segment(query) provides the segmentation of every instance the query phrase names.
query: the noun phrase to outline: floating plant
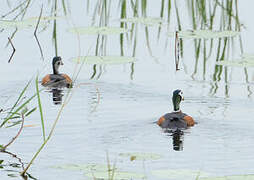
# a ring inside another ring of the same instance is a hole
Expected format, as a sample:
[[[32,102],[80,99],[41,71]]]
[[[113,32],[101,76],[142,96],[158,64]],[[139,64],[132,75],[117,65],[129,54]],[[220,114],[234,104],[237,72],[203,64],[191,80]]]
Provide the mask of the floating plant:
[[[118,64],[122,64],[135,62],[135,58],[131,57],[121,56],[80,56],[82,57],[77,57],[72,59],[73,62],[77,63],[81,63],[83,62],[87,64],[92,64],[105,65]]]
[[[127,33],[129,30],[125,28],[115,27],[105,27],[107,26],[101,27],[92,26],[90,27],[80,27],[72,28],[68,29],[69,32],[77,34],[94,35],[100,34],[103,35],[109,35],[120,34]]]
[[[0,28],[28,28],[35,27],[37,23],[39,17],[30,17],[32,18],[25,19],[21,21],[2,20],[0,20]],[[48,21],[53,20],[58,18],[60,17],[52,17],[49,16],[45,17],[41,17],[40,21],[40,25],[46,25]]]
[[[134,180],[139,179],[145,179],[146,176],[142,174],[130,172],[116,171],[115,171],[113,175],[113,179],[116,180],[129,180],[136,179]],[[85,176],[98,179],[105,179],[105,180],[109,178],[109,174],[108,170],[106,171],[99,172],[101,171],[89,172],[85,173]],[[112,171],[111,175],[113,173]]]
[[[199,178],[199,180],[254,180],[254,175],[252,174],[248,175],[235,175],[231,176],[217,177],[211,177]]]
[[[126,157],[130,158],[131,161],[138,160],[157,160],[161,158],[161,156],[157,154],[151,153],[120,153],[119,156]]]
[[[254,62],[246,61],[232,61],[224,60],[226,61],[220,61],[215,63],[218,65],[226,66],[241,67],[252,67],[254,66]]]
[[[152,171],[152,174],[155,176],[166,179],[170,180],[177,179],[192,180],[201,179],[201,177],[208,177],[209,175],[209,174],[204,172],[192,170],[188,170],[176,169],[174,170],[170,169],[167,169],[163,170],[156,170]]]
[[[208,39],[219,38],[230,37],[234,37],[240,34],[240,32],[236,31],[221,31],[203,30],[189,30],[185,31],[178,31],[178,36],[179,38],[194,39]],[[173,37],[174,36],[174,32],[170,32],[168,35]]]
[[[105,180],[109,178],[109,175],[114,177],[114,179],[119,180],[139,179],[144,179],[145,177],[145,175],[137,173],[131,172],[121,171],[116,168],[112,169],[109,169],[108,165],[94,164],[77,165],[73,164],[66,164],[68,165],[56,166],[55,168],[70,170],[73,170],[84,171],[85,175],[85,176],[98,179],[105,179]]]
[[[217,65],[229,66],[236,67],[254,67],[254,55],[246,54],[245,54],[239,59],[229,61],[231,60],[224,60],[216,62]]]
[[[159,25],[163,23],[163,20],[161,18],[149,17],[135,17],[131,18],[124,18],[119,20],[122,22],[136,23],[140,23],[148,26]]]
[[[54,168],[62,169],[71,170],[87,171],[89,172],[90,171],[108,171],[108,167],[107,165],[97,164],[86,164],[82,165],[74,164],[64,164],[66,165],[56,166]]]

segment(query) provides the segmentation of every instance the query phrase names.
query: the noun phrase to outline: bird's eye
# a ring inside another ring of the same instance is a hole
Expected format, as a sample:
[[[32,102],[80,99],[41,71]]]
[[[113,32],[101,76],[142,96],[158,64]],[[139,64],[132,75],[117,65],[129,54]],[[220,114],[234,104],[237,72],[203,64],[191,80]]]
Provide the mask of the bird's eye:
[[[61,65],[61,62],[60,61],[56,64]]]

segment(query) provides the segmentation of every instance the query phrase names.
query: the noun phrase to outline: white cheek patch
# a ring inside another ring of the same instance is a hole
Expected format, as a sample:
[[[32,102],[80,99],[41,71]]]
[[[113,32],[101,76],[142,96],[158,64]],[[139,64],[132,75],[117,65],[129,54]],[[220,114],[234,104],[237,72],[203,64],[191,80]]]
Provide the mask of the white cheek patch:
[[[181,98],[181,100],[184,100],[183,92],[181,91],[180,90],[179,94]]]

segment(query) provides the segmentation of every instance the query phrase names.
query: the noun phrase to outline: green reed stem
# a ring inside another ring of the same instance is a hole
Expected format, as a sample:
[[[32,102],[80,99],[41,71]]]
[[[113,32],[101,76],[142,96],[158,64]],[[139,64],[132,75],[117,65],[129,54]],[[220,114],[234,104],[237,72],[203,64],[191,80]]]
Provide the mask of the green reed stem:
[[[181,24],[179,12],[178,11],[177,0],[175,0],[175,8],[177,20],[178,27],[178,31],[181,31],[182,27],[181,29]]]
[[[53,30],[53,40],[55,48],[55,54],[57,57],[58,53],[57,40],[57,30],[56,19],[54,19]],[[54,17],[57,17],[57,0],[53,1],[55,2],[54,5]]]
[[[121,19],[126,18],[127,14],[126,5],[127,7],[126,2],[126,0],[122,0],[121,9]],[[124,39],[124,34],[120,34],[120,42],[121,56],[124,56],[124,45],[123,47]],[[122,29],[125,25],[126,27],[126,23],[122,22],[120,22],[120,26]]]
[[[162,19],[164,15],[164,10],[165,0],[161,0],[161,4],[160,17]],[[157,40],[159,40],[161,32],[161,28],[163,28],[159,25],[158,29]]]
[[[192,78],[194,78],[194,76],[195,76],[197,72],[198,64],[200,53],[201,44],[201,40],[200,39],[198,40],[194,40],[195,48],[195,59],[194,72],[192,74]]]
[[[168,25],[170,22],[171,8],[171,0],[168,0],[168,10],[167,8],[168,12],[167,16],[168,14],[167,18]]]
[[[39,84],[38,80],[38,76],[37,74],[36,80],[35,84],[36,82],[36,92],[38,103],[40,113],[41,123],[42,129],[43,139],[45,142],[45,130],[44,121],[42,107],[40,96],[40,93],[38,85]]]
[[[62,0],[62,4],[63,10],[65,15],[67,15],[67,10],[65,2],[65,0]]]
[[[196,28],[197,30],[197,25],[195,16],[195,12],[194,5],[195,7],[194,2],[194,0],[191,0],[191,7],[192,19],[192,23],[194,31]]]
[[[147,16],[146,9],[147,11],[147,0],[141,0],[141,6],[142,12],[142,16],[145,17]]]

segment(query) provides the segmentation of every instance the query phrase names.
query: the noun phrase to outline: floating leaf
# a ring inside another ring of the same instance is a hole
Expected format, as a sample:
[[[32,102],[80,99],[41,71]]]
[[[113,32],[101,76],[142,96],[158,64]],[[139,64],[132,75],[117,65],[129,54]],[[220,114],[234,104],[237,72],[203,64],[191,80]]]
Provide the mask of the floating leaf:
[[[57,166],[55,168],[63,169],[72,170],[84,171],[86,177],[94,177],[100,179],[108,179],[108,177],[110,172],[110,176],[114,175],[114,179],[126,180],[133,179],[143,179],[146,177],[142,174],[130,172],[120,171],[116,168],[112,169],[111,168],[109,172],[108,170],[108,166],[107,165],[95,164],[76,165],[74,165],[76,164],[69,164],[65,165]]]
[[[88,172],[93,171],[108,171],[108,166],[99,164],[86,164],[82,165],[72,164],[65,164],[67,165],[56,166],[54,167],[60,169],[73,170],[88,171]]]
[[[179,38],[194,39],[206,39],[219,38],[230,37],[234,37],[240,34],[240,32],[236,31],[220,31],[202,30],[189,30],[185,31],[178,31],[178,36]],[[168,36],[174,36],[174,33],[172,32],[168,34],[170,35]]]
[[[249,59],[254,61],[254,55],[252,54],[242,54],[241,57],[245,59]]]
[[[125,172],[115,171],[113,175],[113,179],[116,180],[129,180],[136,179],[134,180],[139,179],[144,179],[146,176],[142,174],[130,172]],[[95,177],[97,179],[101,179],[108,180],[109,176],[109,175],[108,171],[103,171],[105,172],[88,172],[84,174],[88,177],[94,178]],[[111,175],[111,177],[113,172],[109,174]]]
[[[213,177],[199,178],[199,180],[254,180],[254,175],[235,175],[233,176],[216,177]]]
[[[164,22],[163,21],[161,18],[149,17],[143,18],[145,17],[135,17],[133,18],[128,18],[120,19],[121,22],[126,22],[135,23],[139,23],[150,26],[155,25],[159,25]]]
[[[95,35],[99,34],[104,35],[108,35],[121,34],[129,32],[127,31],[129,30],[125,28],[115,27],[97,27],[93,26],[95,27],[82,27],[72,28],[68,30],[69,32],[77,34],[80,34]]]
[[[241,67],[252,67],[254,66],[254,62],[246,61],[220,61],[215,63],[218,65],[228,66]]]
[[[156,170],[152,171],[152,174],[161,178],[165,178],[171,180],[176,179],[193,180],[198,179],[200,180],[201,177],[207,177],[210,175],[204,172],[191,170],[185,170],[177,169],[175,170]]]
[[[151,153],[120,153],[119,156],[125,157],[129,157],[131,161],[136,160],[156,160],[161,158],[161,156],[157,154]]]
[[[254,55],[247,54],[243,54],[241,59],[231,60],[233,61],[227,60],[225,60],[216,62],[217,65],[229,66],[240,67],[253,67],[254,65]]]
[[[119,56],[85,56],[81,57],[73,58],[72,61],[76,63],[81,63],[83,62],[87,64],[101,64],[99,65],[108,64],[123,64],[128,63],[135,62],[135,58],[131,57]]]
[[[16,21],[4,20],[0,20],[0,28],[13,28],[11,27],[18,28],[27,28],[36,27],[37,22],[39,17],[30,17],[32,18],[25,19],[21,21]],[[44,25],[48,22],[47,21],[53,20],[58,18],[60,17],[53,17],[47,16],[49,17],[41,17],[40,22],[39,26],[40,25]]]

